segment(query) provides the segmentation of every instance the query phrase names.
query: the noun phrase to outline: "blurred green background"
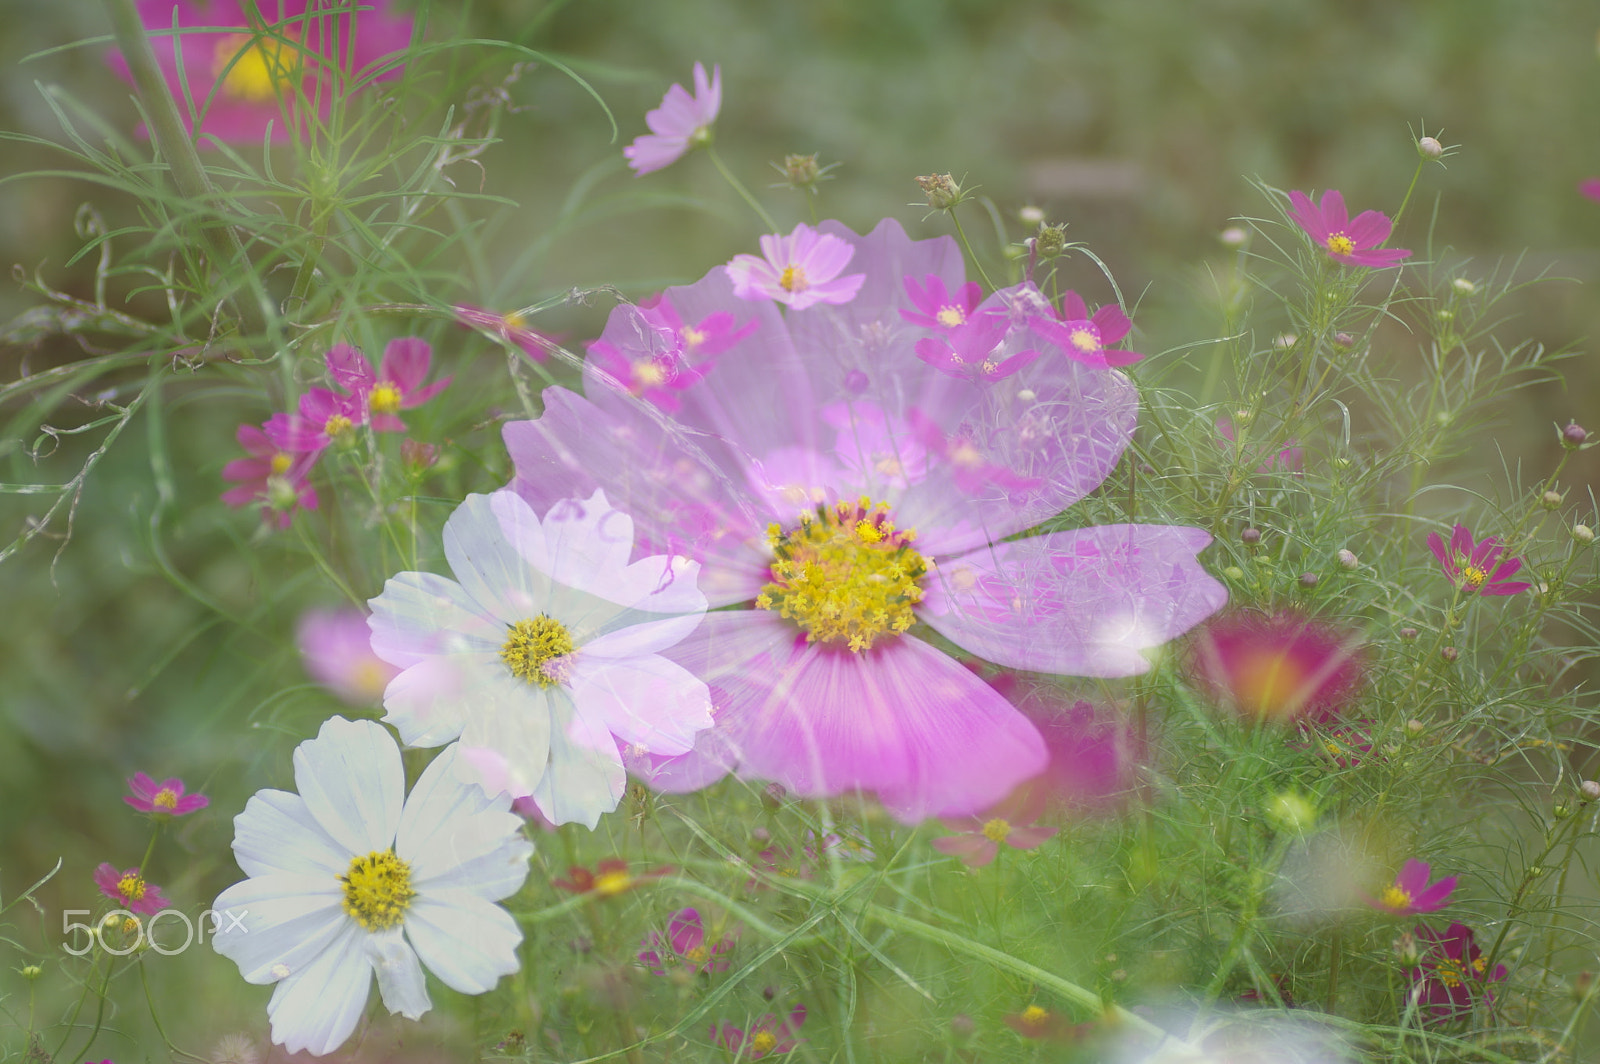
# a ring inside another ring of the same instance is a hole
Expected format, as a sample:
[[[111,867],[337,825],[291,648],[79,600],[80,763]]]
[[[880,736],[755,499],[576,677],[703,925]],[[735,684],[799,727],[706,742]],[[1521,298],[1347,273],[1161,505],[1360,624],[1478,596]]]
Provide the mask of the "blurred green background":
[[[1480,267],[1567,278],[1517,295],[1507,337],[1576,348],[1568,394],[1552,387],[1510,399],[1484,457],[1537,476],[1555,457],[1553,421],[1595,422],[1600,379],[1583,345],[1600,331],[1600,206],[1577,195],[1577,181],[1600,172],[1600,13],[1591,0],[1116,0],[994,3],[987,0],[818,0],[803,4],[678,0],[672,3],[492,1],[435,6],[433,34],[513,40],[560,57],[604,95],[620,125],[615,142],[600,107],[578,86],[547,66],[522,72],[483,166],[484,191],[519,201],[517,210],[479,209],[483,263],[437,297],[509,309],[586,285],[615,284],[632,296],[692,278],[754,244],[757,222],[701,156],[635,179],[620,154],[671,81],[688,82],[692,62],[721,63],[725,91],[717,147],[785,226],[807,218],[797,193],[765,189],[786,152],[815,152],[840,166],[819,207],[863,232],[888,214],[923,236],[947,231],[919,205],[914,175],[948,171],[980,186],[1020,239],[1015,209],[1036,204],[1102,257],[1140,308],[1138,349],[1154,353],[1218,333],[1209,267],[1229,260],[1216,235],[1235,216],[1269,214],[1248,175],[1282,188],[1342,189],[1353,209],[1396,210],[1416,162],[1412,137],[1423,129],[1462,149],[1442,168],[1429,166],[1394,243],[1422,254],[1436,213],[1436,244]],[[89,873],[100,860],[133,865],[146,839],[118,798],[130,773],[182,774],[214,795],[212,812],[185,825],[152,873],[193,909],[236,875],[226,855],[232,816],[256,787],[288,785],[288,751],[337,705],[305,682],[290,641],[295,606],[333,600],[312,581],[275,587],[281,556],[251,539],[257,515],[215,503],[237,423],[264,419],[268,397],[178,386],[166,406],[174,497],[159,508],[142,417],[86,484],[68,545],[42,537],[0,566],[0,883],[8,896],[65,857],[64,873],[44,892],[52,923],[23,914],[20,940],[47,957],[59,941],[57,909],[95,904]],[[132,125],[135,112],[97,45],[22,58],[109,32],[99,3],[2,0],[0,12],[0,126],[50,139],[61,133],[35,82],[61,86],[116,125]],[[9,143],[0,186],[0,259],[84,299],[93,293],[93,261],[70,264],[78,206],[91,202],[115,225],[134,205],[85,181],[13,177],[64,163],[52,150]],[[0,350],[0,386],[30,369],[83,357],[75,343],[48,338]],[[512,73],[507,54],[467,47],[448,60],[482,93]],[[38,464],[7,441],[7,481],[68,473],[84,452],[71,441]],[[607,307],[561,308],[534,324],[581,340],[597,334]],[[34,499],[0,498],[6,541],[43,507]],[[15,284],[0,287],[0,322],[25,313],[37,300]],[[167,973],[174,979],[234,978],[231,966],[216,958]],[[487,350],[444,330],[434,335],[446,363]],[[966,220],[982,255],[998,261],[995,231],[974,211]],[[1110,294],[1081,258],[1068,272],[1098,302]],[[572,188],[583,188],[583,207],[555,227]],[[1580,460],[1568,485],[1581,493],[1596,464]],[[0,993],[20,989],[8,959],[0,963]],[[440,102],[465,105],[474,93],[456,84]],[[494,488],[492,465],[460,490]],[[264,744],[245,720],[283,732]],[[85,416],[69,398],[61,424]]]

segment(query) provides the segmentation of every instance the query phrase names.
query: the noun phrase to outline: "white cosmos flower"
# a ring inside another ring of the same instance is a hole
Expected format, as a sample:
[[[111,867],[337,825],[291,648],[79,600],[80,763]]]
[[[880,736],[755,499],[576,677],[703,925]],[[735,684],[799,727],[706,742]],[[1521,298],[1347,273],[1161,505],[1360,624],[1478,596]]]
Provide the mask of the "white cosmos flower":
[[[370,602],[373,651],[403,670],[385,689],[386,717],[409,746],[434,746],[460,738],[463,768],[490,792],[532,797],[542,814],[556,824],[580,821],[591,828],[619,802],[626,782],[620,743],[634,753],[681,754],[691,749],[696,733],[712,724],[707,685],[658,653],[687,637],[701,621],[707,602],[696,586],[699,564],[663,554],[632,562],[633,520],[610,506],[601,490],[588,499],[556,502],[542,522],[518,495],[505,490],[492,495],[470,495],[448,520],[443,535],[445,554],[456,580],[429,573],[401,572]]]
[[[268,1007],[273,1040],[292,1052],[331,1053],[351,1035],[366,1005],[374,974],[385,1007],[415,1020],[431,1007],[422,966],[458,992],[481,994],[518,968],[516,949],[523,937],[513,917],[494,903],[520,889],[533,845],[520,835],[521,818],[509,812],[509,797],[491,798],[459,779],[454,746],[433,759],[406,798],[401,754],[392,736],[378,723],[333,717],[292,756],[299,794],[269,789],[257,792],[236,819],[233,849],[240,868],[250,877],[224,891],[213,905],[219,916],[214,948],[237,964],[246,982],[277,983]]]

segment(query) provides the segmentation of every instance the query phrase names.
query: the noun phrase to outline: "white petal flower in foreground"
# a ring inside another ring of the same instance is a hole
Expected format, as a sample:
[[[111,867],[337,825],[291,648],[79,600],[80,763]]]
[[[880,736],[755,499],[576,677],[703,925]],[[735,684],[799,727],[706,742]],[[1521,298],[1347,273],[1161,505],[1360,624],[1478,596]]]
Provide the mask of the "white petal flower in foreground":
[[[516,951],[522,936],[514,919],[495,903],[520,889],[533,845],[520,835],[521,818],[509,812],[509,797],[490,798],[459,779],[454,746],[434,758],[406,798],[399,746],[380,724],[333,717],[293,757],[298,794],[270,789],[259,791],[236,818],[233,848],[239,866],[250,877],[222,892],[213,906],[220,917],[213,947],[236,963],[247,983],[277,984],[268,1006],[273,1041],[293,1052],[330,1053],[352,1034],[365,1008],[374,974],[388,1011],[416,1020],[431,1007],[422,967],[462,994],[482,994],[519,967]]]
[[[604,492],[554,503],[542,522],[519,496],[506,491],[468,497],[445,524],[443,548],[457,582],[431,573],[401,572],[370,602],[373,651],[403,671],[384,692],[385,720],[394,724],[408,746],[433,746],[461,738],[463,768],[489,792],[530,797],[552,823],[582,822],[593,829],[602,813],[615,809],[625,785],[622,751],[675,755],[690,751],[697,733],[711,725],[711,700],[705,683],[658,653],[690,635],[701,621],[707,602],[697,587],[699,564],[664,554],[632,562],[634,521],[608,504]]]

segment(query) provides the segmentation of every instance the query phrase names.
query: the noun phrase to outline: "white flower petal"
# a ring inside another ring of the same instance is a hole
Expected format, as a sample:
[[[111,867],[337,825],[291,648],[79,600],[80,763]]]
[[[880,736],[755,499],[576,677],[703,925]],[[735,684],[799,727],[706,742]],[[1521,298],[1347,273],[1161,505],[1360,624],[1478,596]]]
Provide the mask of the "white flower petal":
[[[330,878],[346,873],[351,855],[327,833],[310,813],[300,795],[289,792],[264,788],[248,800],[245,810],[234,818],[235,832],[233,851],[240,867],[249,877],[278,872],[324,875]]]
[[[480,701],[463,729],[461,741],[464,746],[491,748],[500,752],[506,759],[509,793],[519,796],[532,793],[547,771],[552,725],[552,702],[569,700],[562,687],[544,688],[518,680],[508,673],[479,690]],[[471,777],[470,773],[458,770],[458,776]]]
[[[632,601],[614,594],[619,577],[628,567],[634,540],[634,528],[632,518],[611,506],[602,490],[597,489],[588,500],[566,499],[551,507],[542,524],[545,554],[543,560],[523,555],[559,584],[627,605]],[[519,507],[530,515],[532,510],[514,493],[502,492],[496,502],[496,511],[504,521]]]
[[[404,774],[399,752],[390,734],[374,721],[350,721],[335,716],[324,723],[316,739],[301,743],[293,755],[297,786],[311,814],[337,843],[354,855],[388,849],[393,843],[404,800]]]
[[[494,495],[470,494],[447,521],[443,536],[446,557],[459,583],[483,611],[507,625],[548,611],[549,581],[544,570],[525,560],[524,553],[537,558],[544,554],[544,534],[530,508],[508,492],[498,492]]]
[[[623,659],[655,654],[679,643],[693,634],[703,618],[703,612],[663,619],[657,615],[634,615],[629,626],[615,629],[584,644],[581,650],[582,656],[612,659]]]
[[[705,683],[677,664],[655,654],[620,660],[581,659],[572,676],[572,697],[581,718],[594,720],[625,742],[642,747],[648,752],[668,755],[685,753],[693,746],[696,733],[712,725],[710,693]]]
[[[397,1013],[416,1021],[431,1007],[424,974],[416,953],[403,937],[401,928],[397,926],[387,931],[367,934],[363,943],[367,958],[377,978],[382,1001],[391,1014]]]
[[[326,1055],[344,1043],[354,1031],[369,996],[372,970],[362,945],[367,933],[351,922],[346,931],[303,969],[294,970],[279,982],[268,1005],[273,1041],[292,1053],[305,1050],[315,1055]]]
[[[411,666],[390,682],[384,694],[385,721],[396,726],[405,745],[427,747],[442,745],[458,737],[472,714],[482,703],[484,686],[494,683],[495,674],[510,675],[497,654],[464,653],[453,656],[433,657]]]
[[[458,772],[459,745],[452,745],[435,758],[417,781],[406,803],[396,841],[396,854],[410,865],[412,886],[422,897],[430,896],[437,886],[462,886],[492,902],[513,894],[524,882],[532,845],[520,835],[522,819],[509,811],[510,796],[487,797],[479,787],[461,782]]]
[[[226,889],[214,902],[215,928],[212,939],[213,949],[237,963],[244,980],[258,985],[280,978],[273,970],[281,964],[293,972],[307,966],[348,928],[356,925],[341,911],[342,889],[334,878],[317,875],[269,874],[245,880]]]
[[[504,622],[491,615],[456,582],[432,573],[404,572],[387,581],[382,593],[369,601],[372,651],[381,659],[404,669],[439,654],[496,649],[504,642]]]
[[[532,794],[537,807],[554,824],[580,822],[592,829],[597,825],[600,815],[615,809],[625,787],[625,773],[615,739],[603,723],[575,713],[569,699],[557,698],[550,701],[555,712],[551,730],[549,766]]]
[[[443,983],[462,993],[475,994],[490,990],[500,977],[515,972],[519,967],[516,951],[523,937],[515,921],[505,910],[465,890],[434,890],[426,897],[419,897],[408,911],[404,929],[421,960]]]

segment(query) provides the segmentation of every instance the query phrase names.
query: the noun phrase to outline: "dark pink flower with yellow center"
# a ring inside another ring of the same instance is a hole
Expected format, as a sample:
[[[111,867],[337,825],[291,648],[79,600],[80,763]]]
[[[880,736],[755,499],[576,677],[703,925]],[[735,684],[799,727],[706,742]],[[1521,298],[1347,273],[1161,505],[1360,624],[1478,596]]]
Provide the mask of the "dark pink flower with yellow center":
[[[917,341],[915,348],[917,357],[941,373],[959,379],[995,382],[1011,376],[1025,368],[1040,356],[1036,349],[1022,350],[1003,358],[996,358],[1010,327],[1006,320],[996,315],[982,315],[971,320],[951,331],[948,337],[943,339],[925,338]]]
[[[1600,178],[1592,178],[1581,181],[1578,187],[1581,194],[1585,197],[1595,201],[1600,201]]]
[[[299,400],[297,413],[281,413],[273,414],[263,426],[266,435],[279,450],[297,454],[318,452],[337,442],[345,442],[354,440],[354,430],[365,423],[366,412],[358,397],[339,394],[325,388],[310,388]]]
[[[210,802],[206,796],[198,794],[187,794],[184,782],[179,778],[169,778],[157,784],[151,777],[141,772],[136,774],[127,781],[131,793],[123,798],[124,802],[142,812],[163,816],[182,816],[206,807]]]
[[[669,921],[667,937],[664,941],[659,932],[653,932],[640,943],[644,948],[637,957],[654,975],[666,975],[669,969],[681,967],[693,974],[727,971],[730,962],[721,958],[735,947],[735,940],[730,936],[721,937],[714,945],[709,945],[701,916],[693,907],[677,911]]]
[[[1093,1029],[1093,1023],[1073,1024],[1068,1017],[1035,1004],[1027,1007],[1019,1013],[1005,1015],[1003,1019],[1006,1025],[1023,1037],[1033,1040],[1058,1041],[1075,1041],[1085,1038]]]
[[[995,859],[1002,844],[1020,850],[1033,849],[1057,834],[1057,829],[1040,826],[1034,823],[1045,809],[1045,791],[1024,784],[1009,797],[976,817],[944,820],[945,826],[958,833],[932,840],[933,847],[941,853],[959,857],[967,867],[983,867]]]
[[[1286,611],[1268,615],[1232,614],[1204,626],[1193,642],[1193,677],[1215,697],[1230,702],[1238,712],[1266,720],[1321,722],[1337,716],[1361,685],[1364,664],[1357,637],[1320,622]]]
[[[1392,223],[1386,215],[1374,210],[1365,211],[1350,220],[1341,192],[1329,189],[1324,193],[1320,206],[1298,190],[1288,193],[1292,206],[1289,215],[1332,260],[1348,265],[1384,268],[1397,265],[1412,253],[1408,249],[1378,247],[1391,236]]]
[[[900,309],[899,314],[904,321],[930,329],[952,332],[966,324],[983,299],[982,287],[977,282],[968,282],[948,292],[943,278],[936,274],[928,274],[920,283],[910,275],[903,279],[906,292],[914,306],[914,310]]]
[[[1110,347],[1126,338],[1132,327],[1131,321],[1117,304],[1107,304],[1090,313],[1086,303],[1075,291],[1069,290],[1063,295],[1060,317],[1041,315],[1036,319],[1035,326],[1039,332],[1053,340],[1068,357],[1087,365],[1098,367],[1129,365],[1145,357],[1138,352]]]
[[[222,501],[235,509],[260,501],[264,517],[280,529],[288,528],[297,509],[317,509],[318,497],[307,479],[318,455],[314,452],[296,454],[281,449],[258,427],[241,424],[235,437],[250,457],[231,461],[222,469],[222,479],[238,484],[222,494]]]
[[[788,236],[770,234],[759,237],[762,257],[746,254],[736,256],[723,268],[737,298],[752,301],[771,300],[798,311],[819,303],[846,304],[855,298],[866,278],[865,274],[840,275],[855,255],[855,246],[835,234],[819,232],[802,223]]]
[[[627,892],[641,885],[642,880],[662,877],[671,873],[672,868],[664,866],[635,874],[629,870],[628,862],[618,859],[605,859],[598,863],[594,871],[582,866],[570,866],[568,873],[569,878],[552,880],[552,885],[568,892],[578,894],[593,893],[601,898],[611,898]]]
[[[271,124],[273,143],[287,143],[304,125],[313,106],[326,119],[336,98],[359,90],[372,82],[398,77],[401,67],[394,59],[408,47],[412,34],[412,18],[389,14],[385,0],[366,0],[359,4],[331,0],[135,0],[139,15],[149,33],[152,50],[187,128],[228,141],[259,144]],[[132,79],[121,53],[112,53],[107,61],[121,77]]]
[[[677,393],[699,382],[714,366],[715,358],[754,331],[756,324],[753,320],[737,328],[735,315],[725,310],[708,315],[691,325],[685,322],[669,299],[659,295],[624,310],[621,321],[608,324],[608,334],[615,335],[615,330],[624,330],[629,341],[620,345],[601,338],[587,346],[591,365],[613,378],[614,386],[671,413],[680,409]]]
[[[518,311],[511,311],[503,314],[470,305],[453,305],[452,309],[459,324],[490,334],[503,342],[514,345],[533,361],[542,363],[548,360],[551,349],[559,345],[565,334],[551,334],[529,327],[525,315]]]
[[[692,95],[678,83],[671,85],[658,108],[646,113],[646,123],[652,132],[638,137],[623,150],[629,166],[640,176],[669,166],[693,148],[709,145],[712,139],[711,128],[720,110],[721,94],[720,66],[715,66],[709,80],[702,63],[697,62],[693,69],[695,91]]]
[[[424,341],[416,338],[400,338],[388,342],[376,372],[357,348],[344,344],[333,345],[325,358],[328,370],[334,381],[358,399],[374,431],[405,431],[405,425],[398,416],[399,410],[417,407],[443,390],[451,381],[448,377],[429,385],[423,385],[431,364],[431,346]]]
[[[1524,582],[1513,582],[1508,579],[1520,570],[1523,562],[1518,558],[1500,559],[1504,549],[1495,536],[1477,542],[1466,526],[1455,524],[1448,548],[1439,532],[1430,533],[1427,541],[1430,549],[1439,561],[1446,576],[1460,589],[1468,594],[1511,596],[1526,590],[1532,585]]]
[[[1505,980],[1508,973],[1504,964],[1497,964],[1492,972],[1488,972],[1472,930],[1459,922],[1453,922],[1443,934],[1423,924],[1416,927],[1416,937],[1424,948],[1417,967],[1410,969],[1408,974],[1421,1005],[1430,1009],[1436,1019],[1452,1018],[1470,1011],[1478,1001],[1492,1002],[1494,996],[1489,984]]]
[[[138,914],[153,914],[167,907],[169,903],[156,885],[148,883],[142,876],[139,868],[130,868],[120,873],[109,863],[101,863],[94,872],[94,881],[103,895],[117,903],[119,907]]]
[[[725,1023],[711,1027],[711,1038],[738,1059],[761,1059],[771,1054],[791,1052],[798,1044],[797,1030],[805,1021],[807,1010],[803,1004],[796,1004],[787,1016],[781,1017],[768,1013],[758,1018],[748,1031]]]
[[[296,624],[296,642],[305,669],[312,679],[350,706],[374,706],[381,700],[388,683],[401,672],[399,668],[379,658],[372,649],[368,615],[364,610],[350,608],[337,610],[307,610]]]
[[[1366,902],[1371,907],[1395,916],[1406,916],[1437,911],[1445,906],[1457,883],[1457,877],[1450,876],[1429,884],[1431,869],[1429,864],[1416,859],[1408,859],[1395,879],[1377,898],[1367,897]]]

